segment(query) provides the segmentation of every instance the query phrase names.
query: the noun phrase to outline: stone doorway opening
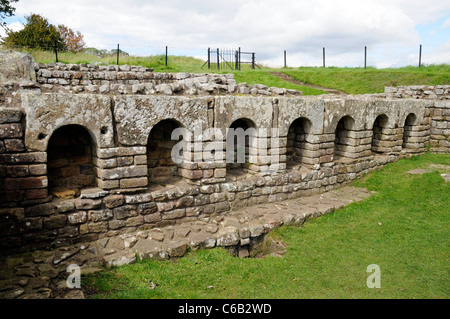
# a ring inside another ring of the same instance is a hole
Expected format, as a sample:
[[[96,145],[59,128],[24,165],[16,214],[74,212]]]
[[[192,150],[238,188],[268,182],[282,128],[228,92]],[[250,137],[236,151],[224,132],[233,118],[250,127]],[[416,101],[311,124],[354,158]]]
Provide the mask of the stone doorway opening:
[[[181,137],[176,140],[172,140],[172,134],[175,129],[182,128],[181,123],[171,119],[159,121],[151,130],[148,138],[147,147],[147,161],[149,184],[153,189],[155,185],[165,186],[168,184],[173,184],[183,181],[178,171],[180,165],[174,162],[177,160],[172,157],[172,151],[177,144],[184,139]],[[184,156],[183,151],[183,147],[177,152],[176,156],[180,158]]]
[[[47,156],[49,192],[58,198],[67,199],[79,196],[82,189],[90,188],[96,186],[96,168],[94,164],[96,157],[96,145],[87,129],[79,125],[66,125],[56,130],[52,135],[49,141],[47,149]]]
[[[412,152],[416,151],[418,147],[416,142],[414,141],[413,141],[415,136],[414,135],[417,118],[415,114],[411,113],[405,119],[403,138],[402,149],[406,151],[407,152]]]
[[[287,169],[299,169],[306,164],[307,160],[310,156],[308,156],[313,150],[308,140],[309,134],[311,131],[312,123],[308,119],[304,118],[297,118],[291,125],[288,132],[286,148],[286,163]]]
[[[389,153],[391,150],[391,148],[387,148],[386,145],[382,145],[387,141],[386,131],[388,128],[388,122],[389,120],[387,116],[381,113],[376,119],[373,126],[372,145],[371,150],[373,155],[383,155]]]
[[[257,135],[256,126],[250,119],[238,119],[232,123],[227,131],[226,142],[226,161],[227,177],[233,180],[246,179],[249,173],[254,173],[252,169],[252,164],[255,164],[255,159],[257,155],[257,147],[256,149]]]
[[[334,160],[337,161],[344,159],[353,159],[354,157],[353,151],[355,147],[357,142],[354,135],[354,122],[353,118],[347,115],[341,118],[338,123],[335,131],[334,154]]]

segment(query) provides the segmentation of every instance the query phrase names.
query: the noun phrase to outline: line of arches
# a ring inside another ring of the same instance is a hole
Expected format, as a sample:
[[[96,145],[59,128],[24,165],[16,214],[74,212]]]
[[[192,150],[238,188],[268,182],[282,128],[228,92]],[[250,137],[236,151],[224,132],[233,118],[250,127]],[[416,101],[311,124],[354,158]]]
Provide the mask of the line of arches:
[[[331,161],[337,161],[343,158],[356,158],[362,154],[375,156],[395,153],[403,150],[412,150],[417,146],[414,140],[418,119],[413,112],[406,116],[403,127],[391,126],[387,114],[379,114],[374,121],[371,129],[364,132],[355,130],[355,120],[349,115],[342,116],[336,126],[334,133],[334,140],[323,143],[317,142],[314,138],[312,123],[307,117],[300,117],[292,121],[287,132],[285,148],[285,160],[287,169],[295,167],[309,166],[320,163],[317,159],[331,155]],[[56,189],[65,187],[75,189],[77,193],[84,188],[96,186],[97,176],[97,147],[95,139],[86,127],[78,125],[66,125],[55,130],[49,140],[47,147],[49,188]],[[148,178],[150,182],[164,183],[170,180],[181,180],[180,170],[182,165],[173,161],[172,150],[176,144],[182,140],[182,136],[177,140],[172,140],[172,134],[175,129],[185,127],[179,121],[172,119],[163,119],[153,126],[149,133],[146,148]],[[233,139],[233,150],[227,154],[226,165],[227,175],[242,175],[252,170],[250,166],[258,164],[257,149],[257,143],[258,139],[255,122],[247,118],[239,118],[232,122],[226,137],[227,142]],[[256,133],[246,135],[244,141],[239,141],[236,135],[230,133],[239,130]],[[184,158],[182,150],[179,157]],[[186,160],[191,161],[192,157]]]

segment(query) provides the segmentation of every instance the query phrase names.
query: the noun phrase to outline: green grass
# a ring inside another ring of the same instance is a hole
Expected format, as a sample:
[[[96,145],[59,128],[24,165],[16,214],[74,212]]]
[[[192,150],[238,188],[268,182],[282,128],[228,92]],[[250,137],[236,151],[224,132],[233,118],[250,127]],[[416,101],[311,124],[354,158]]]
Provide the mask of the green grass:
[[[323,87],[336,89],[344,92],[350,94],[383,93],[385,86],[391,86],[430,85],[450,85],[450,65],[431,65],[420,67],[407,67],[395,69],[355,68],[333,68],[303,67],[295,69],[285,69],[282,71],[295,79],[304,83],[309,84],[318,85]]]
[[[297,85],[283,80],[276,76],[269,73],[272,69],[263,68],[262,70],[251,70],[233,71],[236,81],[239,83],[245,82],[249,84],[262,84],[266,85],[270,87],[280,87],[288,89],[293,89],[302,91],[304,95],[314,95],[327,94],[326,92],[321,90],[304,86]]]
[[[398,161],[364,177],[354,184],[379,192],[370,198],[306,223],[301,227],[283,227],[270,234],[288,245],[287,252],[282,258],[268,256],[262,259],[239,259],[228,255],[224,249],[203,250],[192,252],[177,261],[143,261],[94,274],[82,278],[82,288],[99,292],[94,298],[276,298],[444,298],[450,298],[449,253],[450,238],[448,209],[450,201],[450,184],[444,182],[438,171],[421,175],[408,175],[407,170],[427,167],[430,163],[450,165],[450,155],[426,155]],[[381,271],[381,289],[367,289],[366,281],[369,274],[366,270],[369,264],[379,264]],[[149,289],[152,282],[157,285],[155,289]]]

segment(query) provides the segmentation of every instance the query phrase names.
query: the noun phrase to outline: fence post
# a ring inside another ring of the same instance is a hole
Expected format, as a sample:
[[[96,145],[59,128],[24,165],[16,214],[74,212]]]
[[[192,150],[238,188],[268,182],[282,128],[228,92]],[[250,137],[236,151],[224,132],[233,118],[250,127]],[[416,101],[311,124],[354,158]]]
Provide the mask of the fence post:
[[[367,66],[367,46],[365,46],[365,54],[364,65],[365,70]]]
[[[239,46],[238,51],[238,58],[239,62],[238,67],[239,65],[239,70],[241,70],[241,49]]]
[[[165,65],[167,68],[168,60],[168,46],[166,46],[165,49]]]
[[[220,69],[220,60],[219,57],[220,59],[219,54],[220,56],[219,48],[217,48],[217,67],[219,71]]]
[[[117,65],[119,65],[119,57],[120,47],[118,43],[117,48]]]
[[[323,47],[323,66],[325,69],[325,47]]]
[[[208,69],[210,69],[210,49],[208,46],[208,62],[207,60],[208,64]]]
[[[252,56],[252,69],[255,69],[255,54],[253,51]]]
[[[422,44],[420,44],[419,55],[419,69],[421,67],[421,63],[422,53]]]
[[[55,45],[54,50],[55,52],[56,62],[59,62],[58,59],[57,43],[57,42],[55,39]]]
[[[235,54],[235,70],[238,70],[238,52],[236,49]]]
[[[288,67],[287,66],[286,57],[286,50],[284,50],[284,68]]]

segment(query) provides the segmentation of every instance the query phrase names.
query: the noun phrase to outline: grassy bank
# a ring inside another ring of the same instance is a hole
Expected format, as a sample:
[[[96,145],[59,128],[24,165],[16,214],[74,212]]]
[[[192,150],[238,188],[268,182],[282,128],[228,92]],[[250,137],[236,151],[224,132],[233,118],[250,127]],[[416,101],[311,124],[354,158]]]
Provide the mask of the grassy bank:
[[[82,287],[87,291],[95,292],[94,298],[316,298],[450,298],[449,254],[450,236],[448,208],[450,201],[450,184],[443,181],[437,168],[423,175],[412,175],[405,173],[411,169],[428,167],[432,164],[450,165],[450,155],[439,155],[427,154],[391,164],[380,171],[374,172],[356,182],[357,186],[364,186],[379,193],[370,198],[314,220],[309,221],[301,227],[283,227],[270,234],[287,244],[287,252],[282,258],[268,256],[261,259],[239,259],[228,255],[224,249],[202,250],[190,253],[185,257],[175,262],[141,261],[134,264],[116,268],[82,278]],[[381,272],[381,289],[369,289],[366,284],[368,274],[365,269],[372,264],[379,264]]]
[[[431,85],[450,85],[450,65],[431,65],[420,67],[407,67],[395,69],[355,68],[318,68],[305,67],[294,69],[283,69],[282,71],[290,76],[294,79],[304,83],[318,85],[323,87],[336,89],[344,92],[350,94],[383,93],[386,86]]]

